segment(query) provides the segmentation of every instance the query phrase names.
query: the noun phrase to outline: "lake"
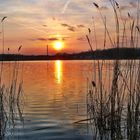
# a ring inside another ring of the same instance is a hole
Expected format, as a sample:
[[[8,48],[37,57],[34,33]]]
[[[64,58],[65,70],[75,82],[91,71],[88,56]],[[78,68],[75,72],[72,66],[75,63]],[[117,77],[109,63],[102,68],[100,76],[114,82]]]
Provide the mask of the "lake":
[[[87,115],[86,110],[87,81],[88,77],[92,78],[92,73],[93,61],[62,61],[56,60],[58,61],[50,61],[20,62],[19,69],[19,73],[18,77],[23,79],[23,88],[24,94],[23,92],[22,102],[20,106],[20,115],[18,115],[18,109],[15,110],[14,125],[13,127],[12,123],[7,123],[6,128],[5,135],[5,139],[16,140],[14,139],[23,140],[79,140],[92,139],[88,132],[87,125],[86,123],[77,124],[73,123],[82,119],[86,119]],[[5,62],[4,65],[4,76],[3,80],[7,85],[11,75],[11,73],[9,73],[9,69],[11,69],[15,62]],[[20,119],[22,116],[22,121]]]

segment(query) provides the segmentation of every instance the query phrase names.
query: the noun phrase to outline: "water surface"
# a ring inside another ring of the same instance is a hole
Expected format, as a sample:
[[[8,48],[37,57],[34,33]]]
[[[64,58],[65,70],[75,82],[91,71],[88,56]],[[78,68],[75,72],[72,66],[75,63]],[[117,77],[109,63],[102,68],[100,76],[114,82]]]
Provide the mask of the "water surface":
[[[19,116],[16,117],[14,127],[7,125],[5,138],[10,140],[15,139],[23,140],[27,139],[32,140],[77,140],[90,139],[88,132],[86,123],[80,124],[73,124],[75,122],[82,119],[86,119],[86,105],[87,83],[87,77],[91,76],[92,66],[92,61],[61,61],[57,61],[25,62],[20,62],[20,72],[19,76],[22,80],[23,77],[23,84],[24,94],[23,98],[24,102],[21,107],[23,119],[24,121],[21,122]],[[12,67],[13,63],[12,62],[8,63],[5,63],[5,71],[4,75],[7,75],[5,79],[8,84],[8,81],[10,74],[8,71]]]

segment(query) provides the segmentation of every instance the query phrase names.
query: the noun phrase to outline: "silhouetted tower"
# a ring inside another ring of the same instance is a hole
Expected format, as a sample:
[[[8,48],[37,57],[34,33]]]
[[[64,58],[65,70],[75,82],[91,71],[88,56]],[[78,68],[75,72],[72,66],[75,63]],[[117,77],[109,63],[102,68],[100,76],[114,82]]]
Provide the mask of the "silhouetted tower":
[[[47,57],[49,55],[48,44],[46,48],[47,53]]]

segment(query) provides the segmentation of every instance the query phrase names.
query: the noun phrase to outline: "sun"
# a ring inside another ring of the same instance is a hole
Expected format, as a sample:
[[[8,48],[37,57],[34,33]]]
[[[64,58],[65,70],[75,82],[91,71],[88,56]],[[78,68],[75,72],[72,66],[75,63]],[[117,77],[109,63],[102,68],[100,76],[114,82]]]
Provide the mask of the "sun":
[[[54,42],[54,48],[57,50],[61,50],[63,47],[64,43],[61,41],[58,41]]]

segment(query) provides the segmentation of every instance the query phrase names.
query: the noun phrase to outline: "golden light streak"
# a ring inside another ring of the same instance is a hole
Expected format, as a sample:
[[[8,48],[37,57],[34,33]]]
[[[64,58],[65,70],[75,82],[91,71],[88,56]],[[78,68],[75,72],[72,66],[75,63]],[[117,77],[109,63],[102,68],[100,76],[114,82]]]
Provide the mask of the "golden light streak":
[[[62,81],[62,72],[63,74],[62,67],[62,61],[58,60],[56,61],[55,62],[55,76],[57,80],[57,82],[59,85]]]

